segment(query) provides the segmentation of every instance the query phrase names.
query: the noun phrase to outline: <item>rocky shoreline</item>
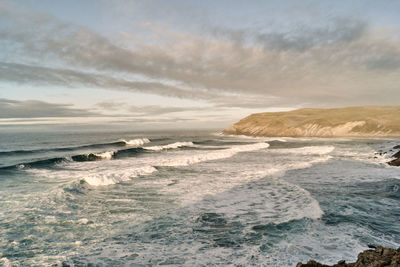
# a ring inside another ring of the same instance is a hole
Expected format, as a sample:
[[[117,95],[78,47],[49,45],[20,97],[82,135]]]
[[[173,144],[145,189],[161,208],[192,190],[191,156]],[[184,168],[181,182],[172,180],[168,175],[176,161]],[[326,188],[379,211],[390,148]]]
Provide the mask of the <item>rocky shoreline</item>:
[[[324,264],[311,260],[304,264],[300,262],[295,267],[400,267],[400,246],[397,250],[389,248],[385,248],[380,246],[373,249],[366,250],[360,253],[359,254],[356,262],[350,263],[346,263],[345,260],[341,260],[336,264],[332,265],[328,265]],[[390,157],[394,158],[394,159],[386,163],[392,166],[400,166],[400,145],[397,145],[390,150],[389,153],[395,150],[399,150]],[[376,152],[381,155],[389,152]]]
[[[393,154],[392,157],[395,158],[395,159],[387,163],[392,166],[400,166],[400,145],[396,145],[398,146],[393,147],[393,149],[398,149],[397,153]]]
[[[379,152],[375,152],[375,158],[377,158],[379,156],[377,155],[382,156],[388,154],[393,153],[393,151],[398,150],[398,151],[394,153],[391,157],[391,158],[395,158],[387,162],[388,165],[395,166],[400,166],[400,145],[397,145],[388,151],[384,151],[380,150]]]
[[[359,254],[356,262],[352,263],[347,263],[343,260],[340,260],[337,264],[331,265],[327,265],[311,260],[304,264],[300,262],[295,267],[400,267],[400,248],[396,249],[386,248],[379,246],[378,248],[366,250],[360,253]]]

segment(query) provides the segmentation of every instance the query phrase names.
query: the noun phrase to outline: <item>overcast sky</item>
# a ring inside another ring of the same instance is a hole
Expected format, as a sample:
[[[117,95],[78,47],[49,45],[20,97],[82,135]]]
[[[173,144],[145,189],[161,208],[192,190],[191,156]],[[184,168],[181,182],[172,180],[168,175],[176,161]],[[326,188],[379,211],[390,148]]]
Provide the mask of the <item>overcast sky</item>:
[[[133,123],[139,127],[148,125],[204,127],[223,127],[251,113],[266,111],[288,110],[303,107],[337,107],[359,105],[399,105],[400,98],[400,1],[344,1],[303,0],[299,1],[247,1],[131,0],[96,1],[82,0],[55,1],[51,0],[0,0],[0,125],[24,123],[57,122],[108,122]]]

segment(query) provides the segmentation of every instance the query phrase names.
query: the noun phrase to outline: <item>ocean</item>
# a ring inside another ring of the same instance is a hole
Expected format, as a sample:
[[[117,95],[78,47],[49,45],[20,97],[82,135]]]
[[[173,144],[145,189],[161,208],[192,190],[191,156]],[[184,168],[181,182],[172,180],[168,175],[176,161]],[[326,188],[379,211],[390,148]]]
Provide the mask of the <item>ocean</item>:
[[[379,155],[375,153],[389,150],[400,143],[400,139],[255,138],[221,135],[214,131],[139,132],[111,131],[102,131],[0,131],[0,265],[9,266],[152,266],[156,265],[191,266],[295,266],[297,262],[313,259],[329,264],[335,263],[339,260],[355,261],[358,253],[371,245],[400,247],[400,168],[386,165],[391,153]]]

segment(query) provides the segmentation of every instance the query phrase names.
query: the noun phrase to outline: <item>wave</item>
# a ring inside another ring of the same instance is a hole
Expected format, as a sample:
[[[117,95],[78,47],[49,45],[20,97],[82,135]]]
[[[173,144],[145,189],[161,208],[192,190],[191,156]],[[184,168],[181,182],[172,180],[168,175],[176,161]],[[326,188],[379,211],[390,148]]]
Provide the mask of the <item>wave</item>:
[[[168,144],[169,145],[156,146],[144,147],[145,150],[159,151],[171,149],[175,149],[183,147],[194,147],[196,146],[192,143],[194,142],[174,142],[176,143]]]
[[[147,138],[140,138],[136,139],[132,139],[127,141],[123,139],[113,142],[106,143],[90,144],[78,146],[64,147],[59,147],[44,149],[21,150],[4,151],[0,151],[0,156],[7,156],[26,155],[38,153],[43,153],[52,151],[55,152],[65,152],[77,150],[92,149],[101,149],[111,147],[137,146],[140,146],[152,142]]]
[[[130,146],[139,146],[143,145],[147,143],[150,143],[150,140],[147,138],[141,138],[139,139],[134,139],[127,141],[123,139],[120,141],[123,142],[127,145]]]
[[[115,151],[106,151],[108,152],[98,153],[92,153],[77,155],[70,157],[66,157],[67,160],[71,159],[73,161],[81,162],[88,161],[107,160],[108,160],[112,159],[115,153]]]
[[[144,147],[137,147],[141,144],[148,143],[151,141],[146,138],[141,139],[136,139],[128,141],[120,141],[136,147],[117,150],[107,151],[99,153],[87,153],[64,157],[59,157],[47,159],[28,162],[19,163],[15,165],[0,167],[0,169],[13,169],[34,168],[38,168],[47,167],[65,162],[82,162],[93,161],[108,160],[126,158],[136,156],[141,153],[145,153],[151,151],[160,151],[170,149],[175,149],[183,147],[194,147],[195,145],[191,142],[178,142],[162,146]]]
[[[174,158],[170,159],[166,159],[158,164],[158,166],[169,166],[173,167],[178,166],[185,166],[201,162],[212,160],[216,160],[220,159],[229,158],[240,152],[245,152],[257,150],[270,147],[268,143],[257,143],[253,144],[234,146],[230,148],[226,149],[209,152],[194,154],[189,156],[185,155],[179,155]]]
[[[84,181],[91,185],[96,186],[103,186],[115,184],[128,181],[139,176],[148,175],[152,173],[157,171],[157,169],[150,165],[148,166],[143,166],[143,167],[127,169],[119,172],[114,170],[106,172],[89,175],[84,178]]]
[[[200,153],[189,155],[177,155],[172,158],[161,160],[153,166],[149,165],[138,167],[126,168],[119,170],[114,170],[89,175],[83,179],[89,184],[95,186],[116,184],[117,183],[127,181],[136,177],[150,174],[156,171],[156,167],[170,167],[185,166],[201,162],[222,159],[231,157],[240,152],[246,152],[269,148],[269,143],[256,143],[254,144],[235,146],[228,149]]]
[[[304,146],[306,147],[294,148],[270,149],[271,152],[288,153],[292,154],[311,155],[322,155],[331,153],[335,148],[334,146]]]
[[[34,161],[28,162],[24,162],[9,166],[0,167],[0,170],[14,169],[35,168],[43,168],[50,167],[57,164],[71,162],[86,162],[91,161],[110,160],[116,158],[121,158],[130,157],[144,151],[141,147],[136,148],[114,151],[108,151],[100,153],[92,153],[80,154],[71,156],[63,157],[58,157],[46,159],[42,159]]]
[[[65,157],[60,157],[58,158],[54,158],[39,160],[31,162],[23,163],[21,163],[14,165],[9,166],[1,167],[0,170],[19,169],[30,168],[42,168],[58,164],[68,161],[69,159]]]

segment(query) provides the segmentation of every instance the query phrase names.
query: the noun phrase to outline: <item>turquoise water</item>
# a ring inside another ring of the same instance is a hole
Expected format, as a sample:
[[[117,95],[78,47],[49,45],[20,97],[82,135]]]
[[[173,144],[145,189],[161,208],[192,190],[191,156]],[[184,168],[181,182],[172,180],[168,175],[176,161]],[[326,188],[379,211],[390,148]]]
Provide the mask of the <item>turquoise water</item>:
[[[389,157],[374,155],[379,150],[387,150],[400,143],[399,139],[324,139],[250,138],[223,136],[210,132],[151,132],[143,133],[121,132],[7,132],[0,132],[0,265],[46,266],[67,264],[73,266],[151,266],[155,265],[204,266],[220,265],[225,266],[295,266],[298,261],[306,261],[311,258],[328,263],[335,263],[340,259],[355,260],[357,254],[369,244],[400,247],[400,169],[385,164]]]

